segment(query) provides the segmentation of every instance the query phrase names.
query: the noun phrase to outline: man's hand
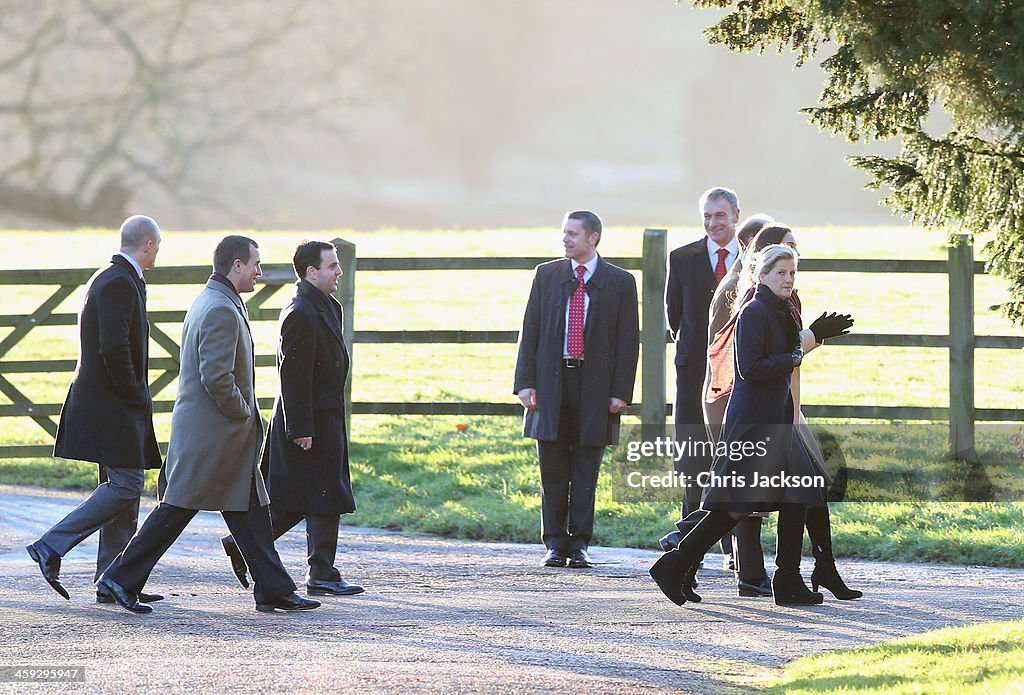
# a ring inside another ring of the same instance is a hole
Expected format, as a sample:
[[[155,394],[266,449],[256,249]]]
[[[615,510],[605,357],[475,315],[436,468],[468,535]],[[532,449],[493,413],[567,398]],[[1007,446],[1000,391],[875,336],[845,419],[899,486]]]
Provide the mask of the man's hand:
[[[310,437],[302,437],[293,439],[293,443],[305,451],[309,451],[312,446],[313,439],[310,435]]]
[[[609,412],[613,414],[618,414],[626,408],[628,404],[623,400],[612,396],[609,400]]]
[[[532,388],[525,388],[520,391],[518,395],[524,408],[529,411],[533,411],[537,409],[536,389]]]

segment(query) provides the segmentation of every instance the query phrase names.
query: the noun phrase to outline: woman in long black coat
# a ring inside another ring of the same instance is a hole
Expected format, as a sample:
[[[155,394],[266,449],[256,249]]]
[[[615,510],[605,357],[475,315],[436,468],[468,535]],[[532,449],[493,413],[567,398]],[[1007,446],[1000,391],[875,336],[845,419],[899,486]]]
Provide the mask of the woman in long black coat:
[[[710,474],[707,483],[702,507],[710,511],[676,547],[664,555],[649,571],[665,595],[678,605],[699,599],[686,582],[709,547],[753,510],[779,510],[777,569],[773,581],[773,594],[778,605],[822,603],[822,594],[808,590],[799,573],[805,504],[820,503],[824,498],[824,480],[820,480],[804,448],[793,443],[793,405],[789,376],[802,360],[798,328],[788,306],[797,267],[797,253],[785,245],[771,245],[755,255],[754,271],[759,283],[754,295],[738,314],[734,342],[735,379],[721,442]]]

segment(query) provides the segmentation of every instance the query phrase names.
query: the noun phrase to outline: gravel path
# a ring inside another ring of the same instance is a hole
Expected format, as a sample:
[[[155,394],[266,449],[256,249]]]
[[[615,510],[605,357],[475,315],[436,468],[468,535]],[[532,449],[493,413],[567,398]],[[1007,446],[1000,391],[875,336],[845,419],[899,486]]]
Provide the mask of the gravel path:
[[[777,608],[770,599],[737,598],[732,576],[709,568],[700,573],[702,604],[676,607],[663,598],[646,573],[658,552],[596,547],[591,552],[599,566],[589,570],[540,568],[541,546],[460,541],[348,527],[341,534],[338,565],[346,579],[367,586],[365,595],[324,599],[321,609],[299,614],[257,614],[252,598],[235,583],[217,539],[226,530],[220,515],[201,512],[156,569],[147,589],[167,595],[149,616],[136,616],[114,606],[94,604],[91,584],[96,539],[89,539],[65,558],[61,577],[73,596],[66,602],[47,586],[23,548],[77,504],[83,495],[0,485],[0,679],[0,692],[54,691],[123,692],[486,692],[717,693],[748,692],[788,661],[805,654],[869,644],[946,626],[1024,618],[1024,570],[843,561],[840,566],[848,583],[867,592],[862,600],[840,603],[827,594],[823,607]],[[84,682],[27,687],[3,671],[12,667],[83,668]],[[304,569],[304,534],[293,531],[278,541],[278,550],[294,577],[301,582]],[[720,566],[720,556],[709,555],[709,566]]]

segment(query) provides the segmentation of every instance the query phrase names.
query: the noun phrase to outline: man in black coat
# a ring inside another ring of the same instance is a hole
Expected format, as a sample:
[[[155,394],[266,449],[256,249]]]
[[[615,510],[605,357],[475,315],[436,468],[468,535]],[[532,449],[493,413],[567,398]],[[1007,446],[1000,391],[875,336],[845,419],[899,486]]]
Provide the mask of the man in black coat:
[[[263,453],[262,467],[271,501],[270,510],[274,538],[278,538],[305,518],[309,567],[306,576],[307,595],[351,595],[364,592],[362,587],[345,582],[335,567],[340,515],[354,512],[356,508],[350,480],[344,397],[344,388],[349,369],[349,354],[344,342],[342,305],[332,296],[342,272],[335,246],[325,242],[309,241],[299,244],[292,259],[298,281],[296,295],[281,313],[277,364],[281,386]],[[230,535],[222,540],[237,577],[245,585],[247,568]]]
[[[737,194],[729,188],[716,187],[703,192],[698,203],[706,235],[699,240],[673,250],[669,256],[665,296],[666,316],[676,347],[676,398],[672,414],[676,441],[702,442],[708,438],[703,409],[703,385],[707,364],[709,312],[716,288],[739,258],[741,251],[736,235],[740,212]],[[694,481],[699,474],[708,472],[712,457],[703,455],[704,449],[698,449],[702,454],[685,456],[676,462],[677,471],[686,475],[691,484],[684,491],[678,530],[667,535],[661,541],[662,549],[668,550],[675,546],[689,527],[682,522],[700,507],[702,489]],[[760,518],[748,518],[739,523],[734,530],[736,545],[728,535],[722,542],[729,566],[735,566],[731,558],[733,552],[743,556],[738,566],[750,568],[754,575],[762,574],[757,568],[764,568],[760,545]],[[738,591],[745,596],[771,596],[770,586],[765,576],[751,576],[738,579]]]
[[[87,283],[84,303],[79,315],[80,351],[77,367],[61,412],[53,456],[99,463],[99,485],[91,496],[26,549],[50,585],[65,598],[70,597],[58,578],[62,556],[99,529],[96,579],[128,543],[136,529],[145,469],[158,469],[162,463],[152,423],[153,408],[148,385],[148,345],[149,331],[143,270],[153,269],[162,238],[156,222],[148,217],[139,215],[126,218],[120,229],[120,253],[113,256],[109,265],[97,271]],[[106,604],[113,599],[98,590],[97,601]],[[146,600],[160,600],[159,595],[145,594]]]
[[[542,563],[547,566],[591,567],[588,549],[593,530],[595,496],[598,473],[605,446],[617,443],[619,417],[632,398],[639,351],[639,324],[636,282],[630,273],[605,261],[595,252],[602,233],[602,221],[592,212],[578,211],[567,214],[562,225],[565,258],[537,266],[520,336],[514,389],[525,409],[523,435],[537,440],[542,488],[542,539],[547,549]]]

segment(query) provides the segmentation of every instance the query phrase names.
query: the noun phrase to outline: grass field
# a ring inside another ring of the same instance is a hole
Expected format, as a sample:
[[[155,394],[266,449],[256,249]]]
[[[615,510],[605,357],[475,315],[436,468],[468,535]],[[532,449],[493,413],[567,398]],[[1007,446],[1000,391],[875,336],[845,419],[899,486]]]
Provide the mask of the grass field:
[[[360,525],[401,528],[477,538],[537,541],[539,525],[538,475],[531,441],[520,438],[515,418],[353,417],[353,470],[360,510],[346,521]],[[833,511],[838,550],[860,556],[1024,566],[1024,508],[1020,505],[945,505],[839,504]],[[518,330],[532,274],[528,271],[358,272],[355,321],[356,330],[477,329]],[[515,357],[514,345],[362,345],[354,347],[353,398],[358,401],[515,401],[510,388]],[[947,403],[948,365],[946,350],[830,346],[810,356],[803,369],[804,403],[943,406]],[[940,275],[895,275],[807,272],[798,281],[808,316],[826,309],[853,312],[860,333],[946,333],[946,279]],[[359,256],[560,255],[560,234],[555,230],[411,231],[387,230],[373,233],[250,233],[260,244],[264,262],[287,262],[298,239],[343,237],[356,243]],[[826,229],[796,230],[805,257],[891,258],[896,238],[903,258],[945,258],[942,234],[906,229]],[[114,249],[115,236],[110,232],[43,233],[0,232],[0,266],[91,268],[104,264]],[[672,506],[661,503],[617,503],[605,472],[599,494],[596,544],[650,546],[673,517]],[[1019,408],[1024,400],[1021,351],[978,350],[975,387],[977,406]],[[46,460],[0,461],[0,482],[92,488],[94,465]],[[35,329],[2,360],[73,359],[77,351],[76,332],[72,327],[47,327]],[[160,265],[205,265],[221,232],[164,233]],[[1021,331],[985,308],[1006,299],[1000,280],[981,276],[976,282],[977,334],[1021,335]],[[4,375],[37,402],[61,403],[70,373]],[[0,443],[49,443],[49,435],[25,418],[0,418]],[[187,308],[199,288],[153,285],[149,292],[150,310]],[[609,229],[599,249],[606,256],[639,256],[642,231]],[[53,289],[4,286],[5,314],[33,309]],[[272,353],[276,336],[273,321],[255,325],[258,352]],[[261,369],[257,379],[259,394],[271,397],[277,385],[274,369]],[[670,248],[698,237],[699,230],[671,232]],[[58,312],[76,312],[81,302],[81,290],[63,303]],[[169,415],[157,416],[158,437],[168,437]],[[279,308],[287,298],[287,287],[265,305]],[[169,335],[178,337],[181,326],[164,325]],[[667,393],[673,393],[674,375],[668,374]],[[173,398],[173,385],[157,398]],[[153,357],[165,354],[154,344]]]
[[[940,694],[999,693],[1024,693],[1024,623],[1017,621],[944,629],[859,649],[831,652],[798,660],[787,665],[782,676],[763,692],[769,693],[865,695],[879,693],[895,695],[918,693]]]

